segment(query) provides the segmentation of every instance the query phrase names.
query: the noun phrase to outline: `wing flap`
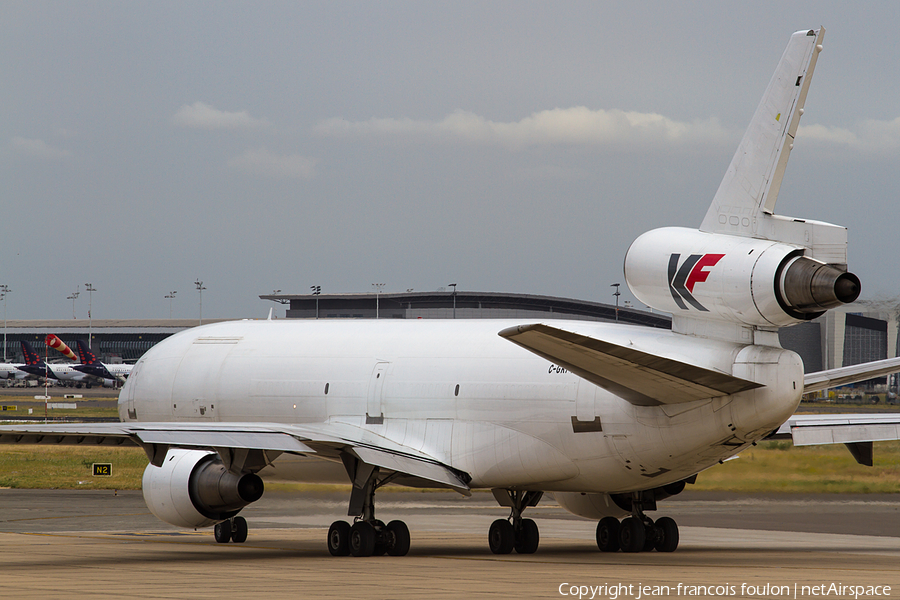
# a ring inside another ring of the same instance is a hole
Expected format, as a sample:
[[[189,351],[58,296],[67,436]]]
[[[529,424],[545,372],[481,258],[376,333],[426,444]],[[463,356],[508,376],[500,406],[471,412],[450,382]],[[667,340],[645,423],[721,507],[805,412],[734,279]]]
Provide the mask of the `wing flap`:
[[[593,383],[637,405],[654,405],[682,403],[737,393],[761,387],[761,384],[657,355],[542,324],[531,324],[504,329],[499,335],[548,360],[562,366]]]
[[[427,462],[419,459],[388,452],[375,448],[358,446],[354,446],[353,451],[363,462],[393,471],[403,473],[450,487],[463,492],[468,492],[469,488],[467,484],[455,471],[444,465],[436,462]]]

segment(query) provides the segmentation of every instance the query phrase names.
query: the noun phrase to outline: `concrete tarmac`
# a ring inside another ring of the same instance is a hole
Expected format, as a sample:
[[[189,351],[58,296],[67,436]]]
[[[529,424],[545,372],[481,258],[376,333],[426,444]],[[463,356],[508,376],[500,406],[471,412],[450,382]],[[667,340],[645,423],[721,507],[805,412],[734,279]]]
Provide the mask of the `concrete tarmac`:
[[[606,554],[598,552],[594,540],[595,523],[569,515],[547,497],[527,514],[540,526],[541,542],[537,554],[494,556],[487,547],[487,530],[493,520],[507,516],[489,494],[477,493],[470,499],[450,493],[379,492],[376,498],[379,519],[404,519],[412,532],[412,548],[407,557],[336,558],[329,555],[324,542],[328,525],[346,513],[347,495],[334,492],[270,492],[242,512],[250,524],[250,536],[245,544],[216,544],[209,529],[195,532],[176,529],[158,521],[147,510],[139,492],[37,490],[0,490],[0,598],[304,598],[564,598],[584,592],[583,598],[636,599],[671,597],[702,598],[900,598],[900,497],[891,495],[861,496],[751,495],[688,492],[662,503],[652,517],[671,516],[680,524],[681,544],[675,553]]]

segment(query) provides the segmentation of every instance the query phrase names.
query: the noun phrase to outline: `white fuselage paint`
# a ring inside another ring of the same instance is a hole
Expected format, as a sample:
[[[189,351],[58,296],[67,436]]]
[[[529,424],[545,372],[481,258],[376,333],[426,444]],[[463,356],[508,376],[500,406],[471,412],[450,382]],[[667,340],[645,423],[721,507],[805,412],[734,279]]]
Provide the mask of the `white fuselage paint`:
[[[498,336],[498,332],[522,321],[478,320],[416,320],[288,321],[229,321],[195,328],[169,337],[149,350],[136,365],[119,397],[119,414],[124,421],[205,421],[277,423],[347,423],[427,454],[472,476],[471,486],[587,492],[623,492],[650,488],[681,480],[731,456],[779,426],[795,411],[803,388],[802,362],[795,353],[781,349],[694,338],[658,329],[580,321],[553,321],[556,327],[763,383],[765,387],[738,394],[689,403],[647,407],[635,406]],[[584,423],[599,418],[601,431],[573,432],[573,417]]]

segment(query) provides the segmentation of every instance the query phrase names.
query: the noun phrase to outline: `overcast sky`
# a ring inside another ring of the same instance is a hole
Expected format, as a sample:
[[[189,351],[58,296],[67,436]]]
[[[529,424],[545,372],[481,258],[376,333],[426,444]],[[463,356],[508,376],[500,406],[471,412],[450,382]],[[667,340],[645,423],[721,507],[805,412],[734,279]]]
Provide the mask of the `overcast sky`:
[[[271,304],[257,298],[270,292],[305,293],[315,284],[326,293],[369,292],[376,281],[387,291],[429,291],[457,282],[460,290],[516,292],[612,302],[610,283],[622,281],[623,254],[637,234],[662,225],[698,226],[792,32],[824,25],[827,31],[776,212],[846,225],[850,231],[850,268],[863,279],[863,297],[900,297],[898,221],[900,178],[900,3],[792,2],[253,2],[6,2],[0,3],[0,166],[1,171],[0,282],[13,290],[6,301],[9,319],[72,318],[74,291],[76,317],[87,318],[85,283],[92,282],[94,318],[168,318],[168,292],[175,290],[173,317],[198,316],[197,277],[204,281],[203,317],[265,317]]]

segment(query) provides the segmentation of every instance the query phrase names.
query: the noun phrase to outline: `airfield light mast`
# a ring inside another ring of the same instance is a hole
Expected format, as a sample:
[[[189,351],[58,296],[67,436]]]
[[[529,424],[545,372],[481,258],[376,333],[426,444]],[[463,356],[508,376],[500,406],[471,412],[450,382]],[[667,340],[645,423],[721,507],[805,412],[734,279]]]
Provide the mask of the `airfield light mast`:
[[[456,319],[456,293],[457,283],[450,283],[452,284],[448,284],[448,286],[453,288],[452,296],[453,300],[453,319]]]
[[[615,292],[612,294],[615,296],[616,300],[615,319],[617,323],[619,319],[619,296],[621,295],[619,291],[619,287],[622,283],[615,283],[610,285],[615,288]]]
[[[382,288],[387,284],[383,283],[373,283],[372,285],[376,290],[376,319],[380,318],[379,317],[379,298]]]
[[[172,301],[177,293],[177,291],[170,291],[169,294],[164,296],[165,299],[169,299],[170,309],[170,320],[172,317]]]
[[[203,286],[203,282],[198,278],[194,283],[199,294],[199,324],[202,325],[202,291],[207,288]]]
[[[319,296],[321,292],[321,286],[317,285],[309,286],[312,291],[312,294],[316,296],[316,319],[320,318],[319,317]]]
[[[73,320],[77,318],[76,316],[75,309],[75,301],[79,295],[80,294],[79,290],[80,286],[77,286],[75,291],[69,296],[66,298],[72,300],[73,306]]]
[[[4,334],[3,343],[4,347],[3,352],[3,363],[7,362],[7,310],[6,297],[11,291],[8,285],[2,284],[0,287],[0,296],[3,300],[4,306]]]
[[[92,283],[85,283],[86,289],[89,293],[89,308],[88,312],[89,320],[89,336],[88,343],[89,349],[92,349],[92,292],[97,291],[96,288],[93,288]]]

